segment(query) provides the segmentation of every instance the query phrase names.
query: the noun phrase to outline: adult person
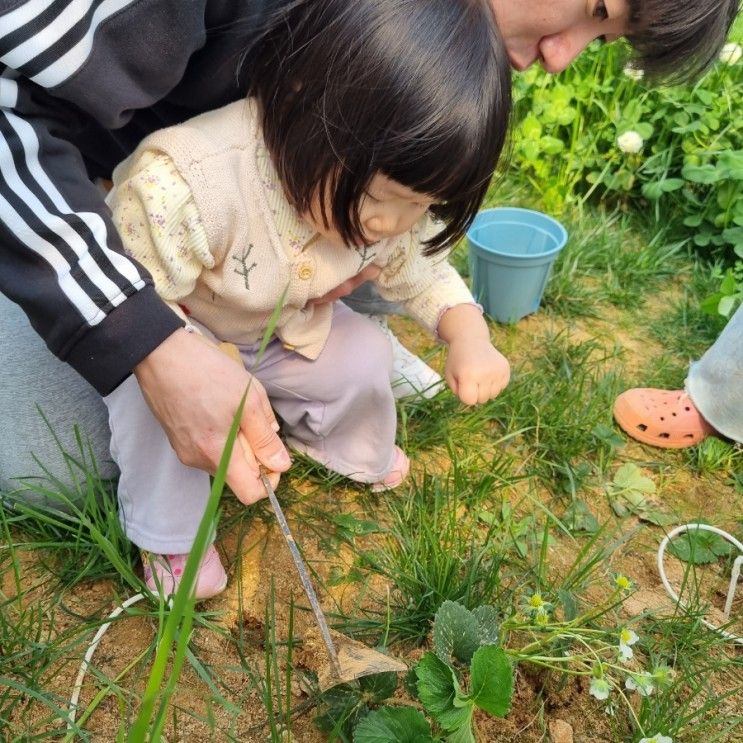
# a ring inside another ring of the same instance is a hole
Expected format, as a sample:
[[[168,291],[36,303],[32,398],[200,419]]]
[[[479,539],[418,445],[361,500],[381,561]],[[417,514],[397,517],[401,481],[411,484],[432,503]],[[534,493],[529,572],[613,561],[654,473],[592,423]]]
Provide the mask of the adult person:
[[[716,341],[699,360],[690,366],[684,390],[666,390],[651,388],[636,388],[624,391],[614,403],[614,416],[621,428],[630,436],[646,444],[664,448],[683,448],[693,446],[712,435],[721,435],[743,444],[743,305],[729,321]]]
[[[0,432],[5,443],[0,458],[0,488],[9,488],[17,476],[28,475],[34,450],[44,463],[52,438],[33,408],[38,402],[64,446],[70,447],[69,427],[79,421],[84,436],[96,436],[93,448],[102,462],[107,448],[105,413],[95,393],[107,395],[132,372],[182,462],[211,472],[216,468],[239,400],[247,388],[247,400],[240,424],[249,446],[232,455],[226,480],[244,503],[263,497],[258,464],[278,473],[289,468],[289,456],[277,435],[277,422],[260,385],[215,348],[203,350],[204,341],[186,332],[180,319],[158,299],[147,272],[125,255],[93,178],[106,177],[146,134],[242,97],[247,85],[240,73],[240,57],[267,15],[291,0],[119,0],[103,3],[92,0],[0,0],[0,234],[0,291],[24,310],[34,331],[7,301],[0,306],[0,325],[5,353],[0,379]],[[676,77],[703,69],[722,45],[737,8],[737,0],[539,0],[489,0],[514,69],[540,63],[549,72],[560,72],[594,39],[628,36],[645,71]]]

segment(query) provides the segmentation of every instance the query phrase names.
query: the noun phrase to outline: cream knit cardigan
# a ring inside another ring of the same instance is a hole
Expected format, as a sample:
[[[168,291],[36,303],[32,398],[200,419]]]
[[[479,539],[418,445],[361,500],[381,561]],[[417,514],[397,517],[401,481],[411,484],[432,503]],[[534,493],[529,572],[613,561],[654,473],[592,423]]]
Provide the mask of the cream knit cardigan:
[[[132,155],[117,168],[108,201],[127,252],[151,271],[158,293],[178,311],[190,315],[212,331],[217,338],[247,347],[259,341],[277,304],[284,299],[275,333],[287,347],[313,360],[322,351],[330,329],[332,308],[330,304],[310,305],[309,300],[322,296],[372,262],[383,269],[376,283],[383,298],[403,303],[407,311],[424,327],[434,333],[443,312],[453,305],[475,302],[464,282],[443,256],[424,258],[421,243],[438,228],[427,216],[408,233],[367,247],[337,246],[318,235],[286,200],[261,135],[254,100],[234,103],[147,137]]]

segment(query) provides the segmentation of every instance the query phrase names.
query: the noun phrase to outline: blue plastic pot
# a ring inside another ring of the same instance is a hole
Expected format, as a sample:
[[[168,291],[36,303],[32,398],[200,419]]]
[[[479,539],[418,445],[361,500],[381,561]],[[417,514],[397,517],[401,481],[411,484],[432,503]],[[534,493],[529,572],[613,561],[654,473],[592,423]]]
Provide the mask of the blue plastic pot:
[[[554,260],[567,241],[567,231],[558,221],[540,212],[518,208],[493,208],[480,211],[467,232],[470,266],[473,283],[473,294],[489,316],[500,322],[513,322],[538,310]]]

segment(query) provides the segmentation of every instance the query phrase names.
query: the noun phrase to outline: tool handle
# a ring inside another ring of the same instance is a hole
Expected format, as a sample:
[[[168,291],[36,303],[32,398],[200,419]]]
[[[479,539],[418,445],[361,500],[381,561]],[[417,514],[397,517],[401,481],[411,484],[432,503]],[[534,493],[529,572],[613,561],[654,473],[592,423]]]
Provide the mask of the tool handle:
[[[337,677],[341,678],[340,666],[336,648],[331,636],[326,620],[308,573],[306,565],[302,558],[277,498],[269,480],[265,473],[261,472],[261,478],[267,493],[271,505],[289,549],[317,622]]]

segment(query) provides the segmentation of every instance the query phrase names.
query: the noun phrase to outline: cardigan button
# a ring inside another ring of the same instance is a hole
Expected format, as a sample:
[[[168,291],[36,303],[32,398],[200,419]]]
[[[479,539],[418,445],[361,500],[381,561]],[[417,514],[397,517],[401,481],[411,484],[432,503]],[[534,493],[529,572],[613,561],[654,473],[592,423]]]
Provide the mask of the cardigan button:
[[[304,263],[298,267],[298,276],[301,280],[306,281],[312,278],[314,274],[313,266],[309,263]]]

